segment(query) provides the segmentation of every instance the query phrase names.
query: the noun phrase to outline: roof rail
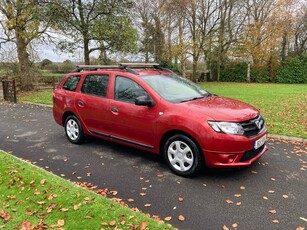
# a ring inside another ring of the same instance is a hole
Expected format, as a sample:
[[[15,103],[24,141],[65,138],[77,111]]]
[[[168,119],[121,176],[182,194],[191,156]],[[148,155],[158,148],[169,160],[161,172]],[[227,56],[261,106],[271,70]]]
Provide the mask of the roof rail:
[[[124,67],[137,68],[155,68],[156,66],[160,66],[159,65],[158,63],[120,63],[119,65]]]
[[[160,67],[158,63],[121,63],[118,65],[77,65],[77,69],[76,72],[87,71],[94,71],[102,69],[115,69],[126,70],[126,71],[136,75],[139,75],[139,73],[135,70],[132,68],[152,68],[169,72],[175,74],[174,72],[169,69],[161,67]]]
[[[121,69],[121,67],[117,65],[77,65],[77,72],[80,72],[86,70],[91,70],[93,71],[101,69]]]

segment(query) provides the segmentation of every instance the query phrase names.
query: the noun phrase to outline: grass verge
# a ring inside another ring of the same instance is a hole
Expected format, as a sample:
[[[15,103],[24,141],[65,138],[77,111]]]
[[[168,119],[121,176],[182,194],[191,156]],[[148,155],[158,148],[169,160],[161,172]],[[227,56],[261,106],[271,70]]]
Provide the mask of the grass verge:
[[[52,97],[52,90],[43,90],[41,91],[35,91],[24,93],[19,94],[18,97],[18,101],[24,102],[28,102],[44,104],[51,105],[53,104]]]
[[[162,229],[174,229],[161,221],[159,222],[147,217],[140,213],[135,212],[125,207],[92,192],[75,185],[65,180],[47,172],[39,168],[22,161],[0,150],[0,228],[9,229],[43,229],[47,228],[64,229]]]

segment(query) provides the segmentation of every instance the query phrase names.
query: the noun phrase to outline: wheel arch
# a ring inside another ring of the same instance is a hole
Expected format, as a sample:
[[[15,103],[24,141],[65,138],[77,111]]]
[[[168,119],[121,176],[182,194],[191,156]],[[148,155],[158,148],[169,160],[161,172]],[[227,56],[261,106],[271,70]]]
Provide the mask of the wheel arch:
[[[180,130],[174,129],[176,130],[170,130],[165,133],[162,137],[160,141],[159,150],[160,155],[163,155],[163,147],[167,140],[172,136],[179,134],[187,136],[189,138],[195,143],[201,154],[203,162],[205,162],[205,158],[202,149],[196,139],[190,134],[181,130]]]
[[[62,123],[64,127],[65,123],[65,122],[68,116],[72,115],[77,117],[74,113],[70,111],[67,111],[63,114],[62,119]]]

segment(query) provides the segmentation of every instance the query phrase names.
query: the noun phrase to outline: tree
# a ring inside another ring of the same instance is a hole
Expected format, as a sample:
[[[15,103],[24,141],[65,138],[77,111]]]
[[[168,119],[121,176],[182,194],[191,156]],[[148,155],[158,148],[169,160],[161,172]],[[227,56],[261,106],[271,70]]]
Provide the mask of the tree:
[[[54,28],[62,31],[69,39],[67,39],[60,44],[61,49],[66,50],[73,50],[79,47],[83,48],[85,65],[90,63],[90,53],[91,53],[97,50],[101,50],[101,45],[104,45],[109,42],[109,45],[114,45],[111,49],[119,49],[117,45],[123,41],[127,35],[125,29],[116,26],[117,20],[120,18],[127,28],[130,27],[129,15],[128,13],[133,5],[129,0],[65,0],[54,2],[50,5],[50,9],[53,13],[52,18],[54,22]],[[129,28],[130,33],[135,33],[135,31]],[[111,44],[109,41],[114,40],[115,38],[115,42]],[[112,31],[108,31],[111,27]],[[117,37],[113,35],[117,33]],[[120,36],[123,34],[124,32],[124,36]]]
[[[21,90],[27,91],[33,89],[33,78],[30,73],[30,66],[31,64],[29,54],[30,44],[35,40],[36,40],[44,35],[49,27],[49,23],[41,21],[44,11],[42,5],[42,1],[36,0],[0,0],[0,17],[3,18],[3,22],[1,19],[1,25],[3,32],[5,36],[1,37],[1,43],[10,42],[15,43],[17,50],[18,63],[19,71],[19,77],[18,75]]]

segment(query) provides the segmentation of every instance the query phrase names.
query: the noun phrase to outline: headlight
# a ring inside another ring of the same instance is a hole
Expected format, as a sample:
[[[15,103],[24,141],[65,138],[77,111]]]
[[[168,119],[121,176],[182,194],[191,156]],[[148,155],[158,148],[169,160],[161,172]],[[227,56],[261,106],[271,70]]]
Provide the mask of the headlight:
[[[243,127],[238,123],[228,122],[220,122],[208,121],[208,123],[212,128],[214,130],[217,132],[229,134],[241,135],[245,134],[244,133]]]

